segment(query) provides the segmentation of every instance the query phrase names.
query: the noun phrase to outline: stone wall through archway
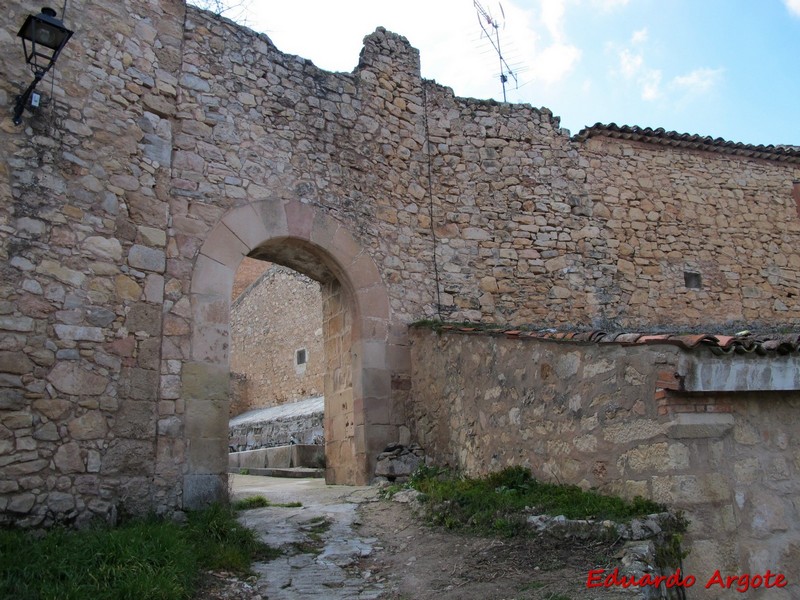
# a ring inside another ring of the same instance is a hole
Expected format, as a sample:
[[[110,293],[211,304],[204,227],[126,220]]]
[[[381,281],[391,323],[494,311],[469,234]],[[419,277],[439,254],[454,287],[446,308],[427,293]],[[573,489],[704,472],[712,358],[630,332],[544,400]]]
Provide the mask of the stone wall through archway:
[[[184,479],[184,507],[199,506],[223,496],[226,491],[230,295],[236,270],[245,255],[282,264],[319,281],[323,292],[323,314],[326,361],[325,383],[326,479],[329,484],[364,484],[370,480],[376,455],[386,443],[397,437],[397,424],[391,424],[391,366],[387,364],[386,346],[389,328],[389,301],[376,265],[341,224],[330,217],[300,202],[271,200],[241,206],[227,212],[207,236],[195,263],[191,286],[192,323],[189,360],[184,362],[182,381],[184,393],[186,457]]]

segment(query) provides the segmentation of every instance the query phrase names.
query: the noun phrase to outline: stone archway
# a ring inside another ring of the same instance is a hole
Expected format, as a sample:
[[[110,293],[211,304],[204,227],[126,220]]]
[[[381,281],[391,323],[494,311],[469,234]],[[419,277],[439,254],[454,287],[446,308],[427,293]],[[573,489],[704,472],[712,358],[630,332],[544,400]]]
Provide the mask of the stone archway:
[[[386,353],[389,325],[389,299],[375,263],[343,226],[320,210],[296,201],[268,200],[241,206],[226,213],[205,239],[195,263],[190,291],[192,310],[190,359],[183,364],[182,385],[185,408],[185,472],[183,484],[184,507],[195,507],[223,497],[227,490],[227,464],[230,295],[236,270],[245,255],[284,264],[319,281],[324,292],[324,330],[327,369],[325,377],[326,481],[339,484],[366,484],[370,479],[375,455],[396,433],[384,417],[391,412],[391,375]]]

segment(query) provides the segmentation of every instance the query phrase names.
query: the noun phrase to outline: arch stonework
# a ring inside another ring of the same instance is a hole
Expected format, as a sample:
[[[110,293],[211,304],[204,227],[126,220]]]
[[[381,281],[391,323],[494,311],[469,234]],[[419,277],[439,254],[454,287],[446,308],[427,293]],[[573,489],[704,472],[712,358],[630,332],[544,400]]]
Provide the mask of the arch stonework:
[[[199,506],[225,495],[227,463],[230,296],[235,274],[240,263],[247,255],[277,260],[320,281],[323,288],[327,370],[325,378],[326,481],[338,484],[364,484],[370,480],[376,454],[397,435],[397,425],[391,423],[391,375],[398,365],[388,365],[387,345],[390,321],[389,298],[375,263],[343,225],[321,211],[297,201],[265,200],[240,206],[227,212],[210,232],[200,250],[193,270],[190,292],[192,311],[189,360],[183,363],[182,378],[185,406],[185,453],[183,500],[184,507]]]

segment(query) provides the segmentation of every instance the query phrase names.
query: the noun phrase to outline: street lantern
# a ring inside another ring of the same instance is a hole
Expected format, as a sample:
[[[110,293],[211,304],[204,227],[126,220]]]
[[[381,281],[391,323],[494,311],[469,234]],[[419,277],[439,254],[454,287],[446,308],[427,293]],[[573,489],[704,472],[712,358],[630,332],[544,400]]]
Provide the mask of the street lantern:
[[[29,15],[22,26],[18,33],[18,37],[22,38],[26,61],[34,73],[34,80],[16,101],[13,116],[14,125],[20,125],[22,114],[36,86],[55,63],[60,53],[73,33],[65,27],[62,21],[56,18],[56,11],[50,8],[43,8],[39,15]]]

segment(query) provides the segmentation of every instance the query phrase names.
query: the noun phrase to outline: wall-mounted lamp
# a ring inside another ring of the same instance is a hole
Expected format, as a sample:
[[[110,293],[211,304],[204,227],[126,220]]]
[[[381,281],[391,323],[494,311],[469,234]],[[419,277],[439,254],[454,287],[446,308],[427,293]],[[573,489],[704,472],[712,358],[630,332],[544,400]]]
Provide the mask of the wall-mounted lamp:
[[[34,80],[28,87],[23,94],[17,97],[13,114],[13,121],[16,126],[22,122],[22,114],[36,86],[46,73],[55,63],[61,51],[74,32],[65,27],[62,21],[56,18],[56,11],[50,8],[43,8],[39,15],[28,15],[17,36],[22,38],[26,61],[30,66],[34,74]]]

